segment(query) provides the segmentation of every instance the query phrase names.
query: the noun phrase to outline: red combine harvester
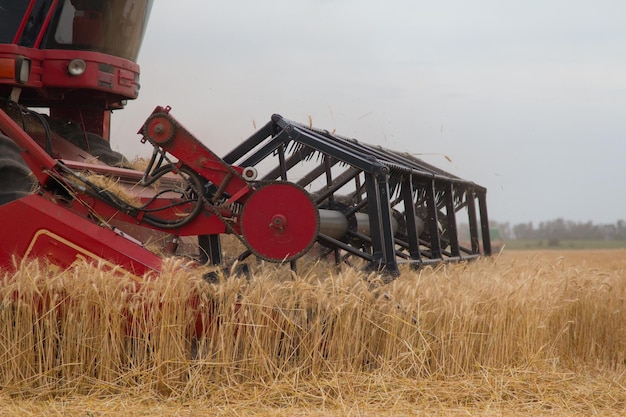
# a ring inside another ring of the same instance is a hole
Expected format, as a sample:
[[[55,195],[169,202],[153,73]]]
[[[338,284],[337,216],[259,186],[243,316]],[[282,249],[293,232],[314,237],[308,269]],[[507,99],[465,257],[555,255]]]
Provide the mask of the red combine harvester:
[[[292,264],[317,244],[316,256],[333,256],[337,264],[353,257],[363,259],[371,269],[397,276],[400,262],[419,266],[427,263],[471,259],[491,252],[486,203],[486,189],[430,165],[412,156],[346,138],[274,115],[266,125],[225,156],[219,158],[172,117],[169,107],[157,107],[140,129],[141,141],[153,145],[153,156],[144,172],[132,170],[124,157],[109,148],[111,111],[123,108],[127,100],[137,98],[139,87],[139,67],[136,61],[153,0],[0,0],[0,217],[1,221],[0,266],[12,269],[16,259],[42,258],[63,268],[84,259],[121,267],[135,274],[161,270],[161,258],[146,248],[136,236],[148,236],[147,230],[167,237],[168,252],[176,254],[176,241],[198,237],[194,257],[201,263],[223,264],[220,235],[233,234],[247,248],[231,259],[242,260],[250,256],[267,261]],[[137,194],[132,202],[90,179],[88,172],[114,178]],[[459,216],[466,215],[467,238],[461,238]]]

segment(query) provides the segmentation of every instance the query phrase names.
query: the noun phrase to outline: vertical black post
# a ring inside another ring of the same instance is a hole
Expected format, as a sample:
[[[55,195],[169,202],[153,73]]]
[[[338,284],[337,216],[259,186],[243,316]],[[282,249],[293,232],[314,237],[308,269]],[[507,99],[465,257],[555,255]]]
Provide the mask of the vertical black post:
[[[481,226],[483,245],[483,250],[484,254],[488,256],[492,255],[491,243],[490,236],[489,223],[487,211],[486,196],[485,192],[479,194],[478,198],[479,200],[479,207],[481,222]]]
[[[426,186],[426,199],[428,218],[427,223],[430,237],[431,251],[432,258],[442,258],[442,252],[440,234],[439,230],[438,211],[435,196],[435,184],[433,179]]]
[[[475,194],[473,189],[466,191],[466,202],[468,210],[468,216],[470,233],[471,247],[473,254],[478,254],[480,253],[478,228],[477,217],[475,202]]]
[[[354,194],[355,199],[355,203],[359,203],[362,201],[361,188],[360,174],[355,176],[355,196]]]
[[[198,242],[200,249],[200,258],[199,260],[201,264],[205,264],[209,262],[213,265],[218,265],[222,264],[222,252],[221,248],[220,235],[217,234],[213,235],[198,235]]]
[[[450,251],[452,256],[460,256],[460,250],[458,238],[458,232],[457,228],[455,208],[454,203],[454,187],[452,183],[448,183],[450,184],[446,184],[445,196],[446,204],[447,230],[446,230],[448,239],[450,246]]]
[[[409,174],[403,181],[402,186],[402,195],[404,203],[404,210],[408,239],[410,260],[419,261],[413,266],[418,267],[421,259],[419,248],[419,238],[417,224],[412,178]]]
[[[368,207],[368,211],[374,263],[371,267],[391,275],[399,275],[398,267],[395,254],[395,247],[391,217],[391,212],[388,182],[388,169],[383,166],[377,174],[366,173],[366,180]]]
[[[323,158],[323,162],[325,173],[326,181],[326,185],[327,189],[331,189],[333,184],[333,180],[332,173],[331,169],[333,165],[331,162],[330,156],[324,154]],[[341,259],[340,252],[339,248],[335,247],[333,250],[335,265],[339,265],[341,263]],[[328,207],[332,209],[334,200],[334,193],[328,196],[328,201],[329,205]]]
[[[280,172],[281,180],[286,181],[287,179],[287,170],[285,156],[285,145],[283,142],[277,149],[279,161]]]
[[[330,161],[330,157],[328,155],[324,155],[323,157],[323,161],[326,180],[326,184],[329,189],[332,184],[332,173],[331,171],[332,165]]]

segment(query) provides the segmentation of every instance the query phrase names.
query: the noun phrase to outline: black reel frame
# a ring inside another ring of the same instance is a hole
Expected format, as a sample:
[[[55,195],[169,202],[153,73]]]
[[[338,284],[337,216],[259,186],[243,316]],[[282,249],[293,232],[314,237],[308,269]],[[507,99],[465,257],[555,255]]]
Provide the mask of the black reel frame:
[[[262,176],[261,181],[283,180],[294,182],[310,191],[318,208],[341,208],[351,225],[343,238],[337,239],[320,233],[317,240],[321,245],[321,257],[334,252],[336,263],[342,262],[353,256],[365,259],[371,269],[394,275],[399,274],[399,264],[408,262],[415,267],[433,263],[476,259],[481,255],[492,255],[486,199],[486,188],[448,173],[410,155],[367,144],[293,122],[275,114],[267,124],[223,158],[226,163],[246,167],[255,167]],[[353,217],[358,213],[367,213],[369,234],[359,232]],[[469,239],[461,243],[459,236],[459,218],[464,212],[467,220]],[[219,247],[218,236],[212,236],[212,247]]]

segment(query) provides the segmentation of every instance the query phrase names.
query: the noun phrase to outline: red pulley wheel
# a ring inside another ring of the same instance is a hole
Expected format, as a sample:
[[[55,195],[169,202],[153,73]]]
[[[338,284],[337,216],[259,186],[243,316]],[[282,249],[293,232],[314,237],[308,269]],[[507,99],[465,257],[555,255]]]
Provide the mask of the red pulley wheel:
[[[244,205],[240,221],[242,234],[252,252],[258,257],[273,262],[283,262],[297,259],[308,251],[315,241],[319,230],[319,214],[308,193],[302,188],[294,184],[285,182],[277,182],[263,185],[252,193]]]
[[[174,138],[176,129],[174,125],[165,115],[158,113],[151,115],[145,124],[143,133],[145,137],[147,137],[150,142],[157,145],[164,145]]]

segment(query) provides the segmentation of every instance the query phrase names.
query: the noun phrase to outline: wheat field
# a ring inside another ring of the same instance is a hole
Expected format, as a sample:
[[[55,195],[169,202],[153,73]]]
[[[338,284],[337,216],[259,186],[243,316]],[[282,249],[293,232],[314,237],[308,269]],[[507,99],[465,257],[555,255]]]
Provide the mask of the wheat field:
[[[346,267],[338,270],[325,264],[309,264],[297,273],[267,264],[256,265],[251,279],[232,276],[211,284],[202,280],[199,273],[178,260],[171,260],[162,276],[138,278],[84,264],[64,272],[35,263],[21,265],[17,273],[4,274],[0,288],[0,415],[43,416],[146,416],[159,415],[294,416],[455,415],[504,416],[525,415],[556,416],[626,415],[626,251],[506,252],[470,263],[443,265],[415,271],[404,269],[401,277],[386,286],[379,277]]]

